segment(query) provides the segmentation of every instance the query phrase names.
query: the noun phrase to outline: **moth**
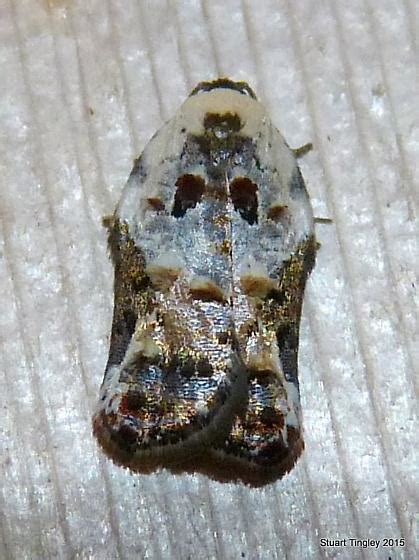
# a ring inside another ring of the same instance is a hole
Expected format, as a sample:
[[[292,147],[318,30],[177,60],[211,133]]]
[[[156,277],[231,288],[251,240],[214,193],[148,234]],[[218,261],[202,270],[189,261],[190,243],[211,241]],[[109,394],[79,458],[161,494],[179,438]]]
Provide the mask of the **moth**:
[[[107,455],[118,464],[144,474],[163,467],[174,472],[202,472],[219,481],[241,481],[257,487],[278,479],[291,469],[304,448],[302,429],[297,362],[300,318],[305,284],[315,261],[316,245],[311,204],[293,151],[289,148],[247,83],[219,79],[198,84],[170,122],[157,132],[136,161],[113,217],[107,220],[110,251],[115,268],[115,302],[109,356],[93,422],[93,432]]]

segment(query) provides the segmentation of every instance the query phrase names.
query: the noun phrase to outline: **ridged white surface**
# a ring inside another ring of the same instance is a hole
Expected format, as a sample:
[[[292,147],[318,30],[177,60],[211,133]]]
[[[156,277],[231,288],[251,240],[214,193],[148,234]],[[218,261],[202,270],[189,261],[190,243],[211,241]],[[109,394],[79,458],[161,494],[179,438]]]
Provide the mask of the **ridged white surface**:
[[[0,0],[0,159],[1,275],[0,354],[1,429],[0,555],[2,559],[92,558],[96,559],[167,558],[267,559],[278,558],[415,558],[418,554],[419,478],[417,404],[419,385],[418,269],[419,135],[418,7],[414,0],[261,1]],[[312,140],[315,148],[301,163],[317,216],[332,218],[334,224],[316,226],[321,248],[307,291],[301,336],[300,374],[306,445],[305,455],[288,477],[261,490],[212,482],[201,476],[134,476],[105,460],[92,437],[90,420],[106,363],[111,320],[113,272],[100,219],[114,209],[135,157],[164,120],[171,117],[196,83],[220,75],[247,80],[265,104],[273,120],[293,147]],[[406,538],[405,548],[321,548],[320,538]]]

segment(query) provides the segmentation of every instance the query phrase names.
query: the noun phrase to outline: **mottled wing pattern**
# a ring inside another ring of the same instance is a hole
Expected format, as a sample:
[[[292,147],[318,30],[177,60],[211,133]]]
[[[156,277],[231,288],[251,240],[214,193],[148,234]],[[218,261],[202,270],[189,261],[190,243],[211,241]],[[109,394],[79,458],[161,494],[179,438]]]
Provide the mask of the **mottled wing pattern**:
[[[161,466],[175,471],[201,471],[219,480],[240,480],[256,486],[277,479],[291,468],[303,449],[297,366],[299,326],[305,283],[314,264],[316,247],[310,202],[294,156],[247,84],[223,79],[198,85],[173,119],[154,136],[135,165],[112,220],[108,220],[110,248],[115,267],[115,305],[109,358],[93,423],[95,436],[113,461],[139,472],[149,472]]]

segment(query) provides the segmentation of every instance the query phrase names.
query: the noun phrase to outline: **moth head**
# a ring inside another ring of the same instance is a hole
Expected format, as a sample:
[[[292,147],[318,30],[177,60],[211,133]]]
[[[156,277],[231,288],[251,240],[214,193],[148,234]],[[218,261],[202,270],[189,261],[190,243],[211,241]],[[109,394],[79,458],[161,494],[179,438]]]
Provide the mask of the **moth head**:
[[[229,89],[250,97],[256,100],[257,98],[254,92],[250,86],[244,81],[240,81],[236,82],[231,80],[228,78],[219,78],[212,81],[205,81],[201,82],[194,88],[190,94],[190,96],[199,94],[203,92],[207,92],[211,91],[215,89]]]

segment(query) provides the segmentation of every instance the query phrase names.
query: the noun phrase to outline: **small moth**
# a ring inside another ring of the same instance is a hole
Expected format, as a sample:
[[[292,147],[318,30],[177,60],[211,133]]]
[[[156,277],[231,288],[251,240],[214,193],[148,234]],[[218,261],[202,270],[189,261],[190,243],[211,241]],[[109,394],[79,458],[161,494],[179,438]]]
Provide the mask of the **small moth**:
[[[136,472],[147,473],[162,467],[175,472],[202,472],[222,482],[239,480],[257,487],[281,477],[292,468],[303,449],[297,362],[300,317],[305,284],[315,260],[316,246],[311,204],[295,157],[247,83],[220,79],[199,84],[170,121],[153,137],[134,166],[113,217],[108,219],[109,245],[115,268],[115,302],[109,357],[93,422],[94,434],[111,460]]]

